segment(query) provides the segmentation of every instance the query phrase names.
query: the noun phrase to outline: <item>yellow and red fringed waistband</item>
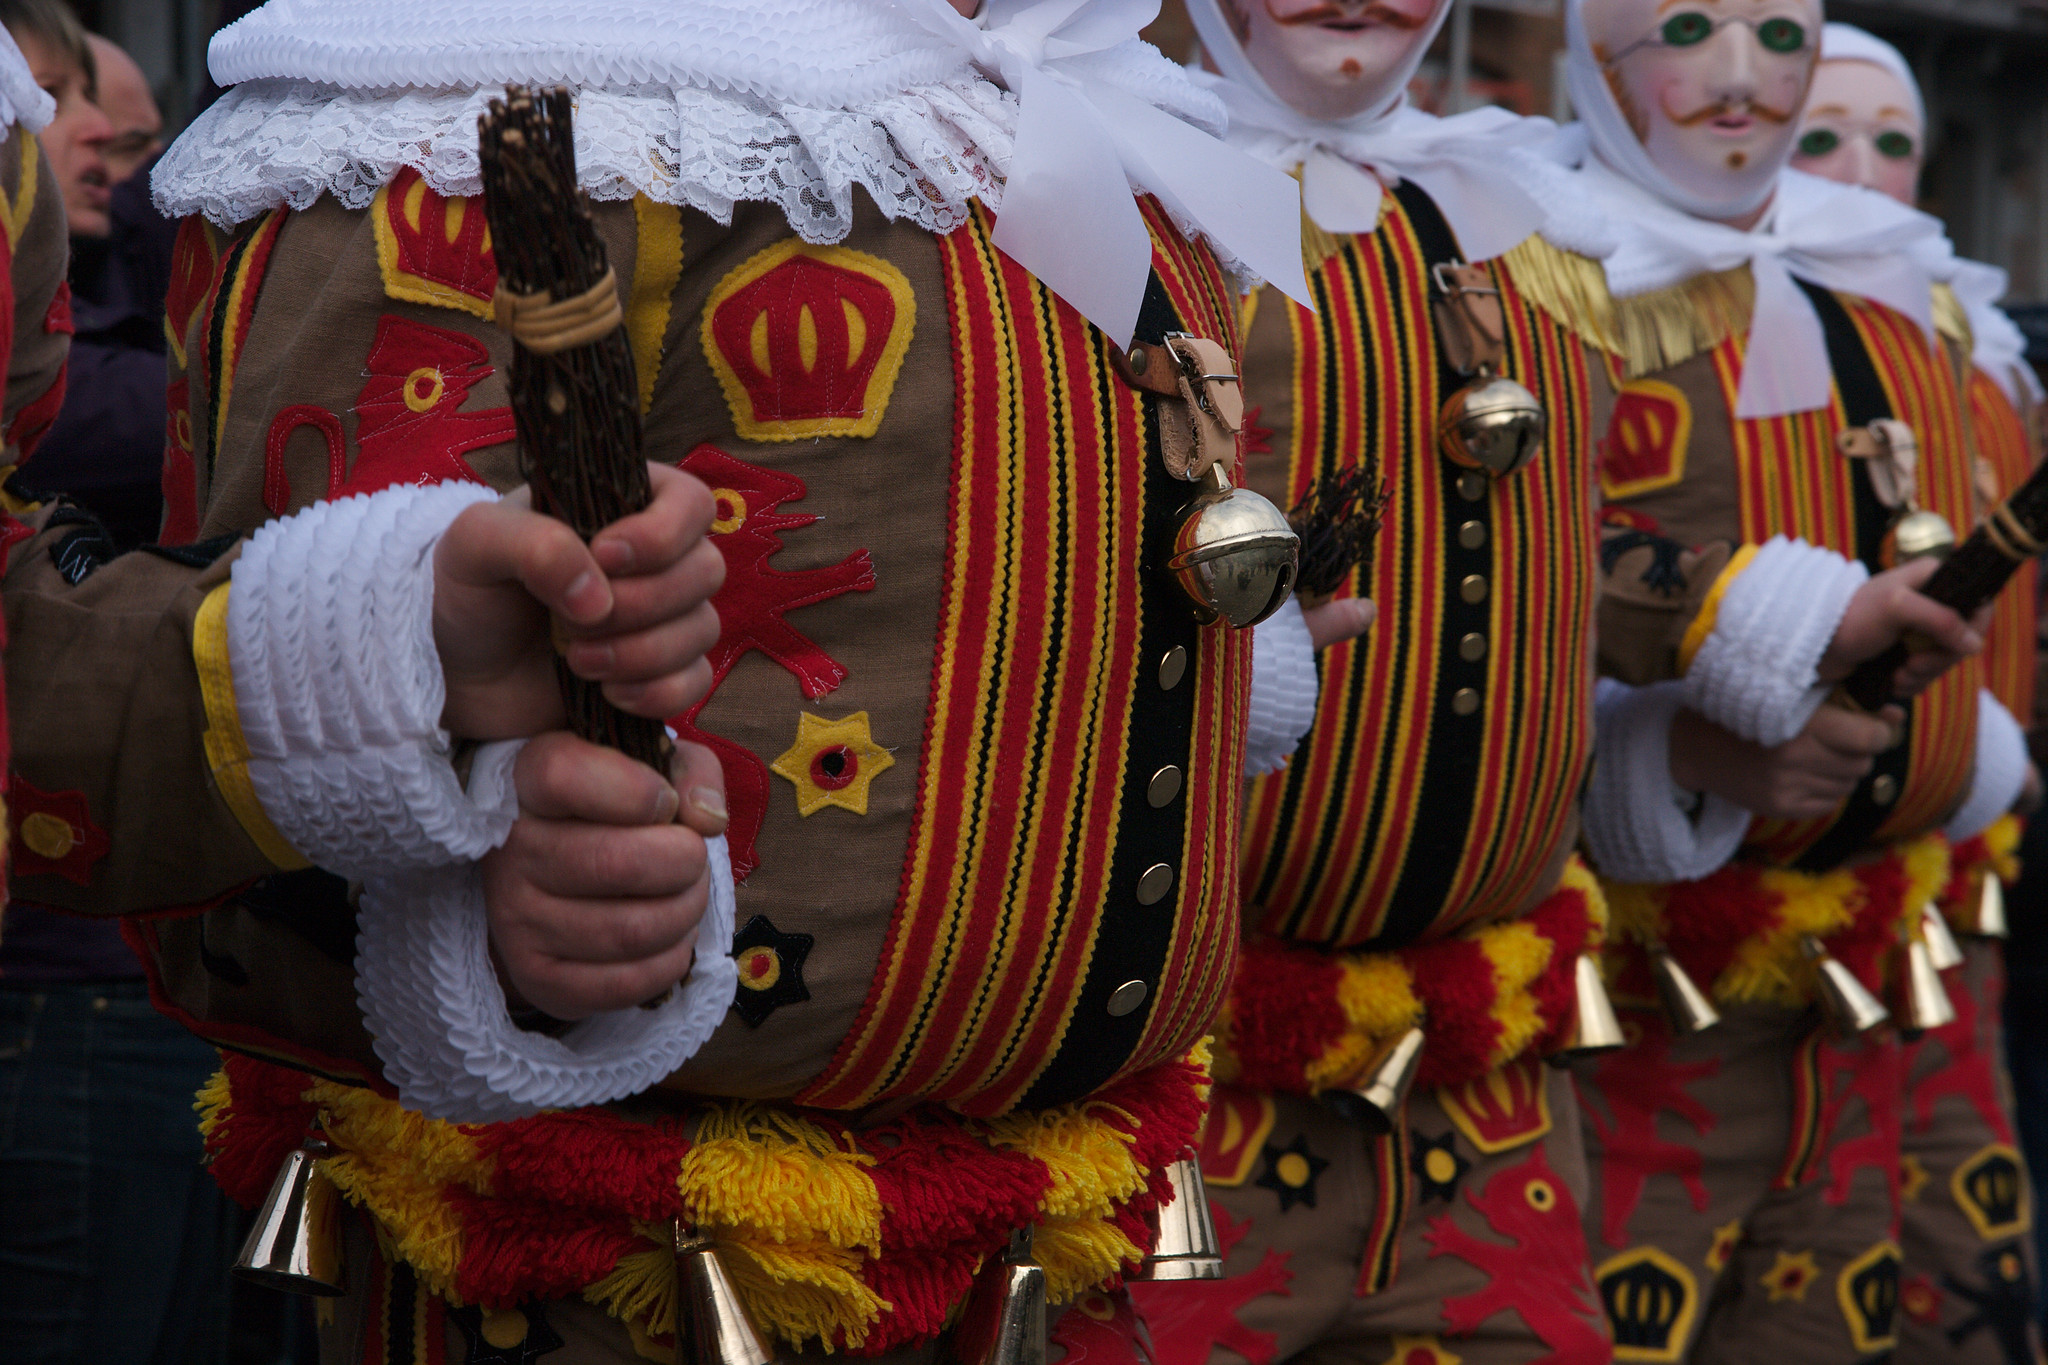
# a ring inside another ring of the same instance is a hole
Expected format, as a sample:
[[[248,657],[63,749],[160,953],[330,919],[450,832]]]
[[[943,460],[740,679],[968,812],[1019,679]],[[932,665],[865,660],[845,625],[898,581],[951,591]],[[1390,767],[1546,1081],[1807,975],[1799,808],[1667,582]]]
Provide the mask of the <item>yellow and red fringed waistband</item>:
[[[1871,990],[1882,991],[1888,956],[1901,945],[1900,925],[1919,933],[1916,916],[1948,883],[1950,863],[1948,842],[1937,832],[1894,843],[1870,861],[1817,874],[1737,861],[1698,881],[1654,885],[1603,882],[1613,925],[1607,947],[1610,980],[1619,996],[1646,1001],[1657,998],[1644,946],[1660,941],[1687,972],[1720,1003],[1766,1003],[1801,1009],[1813,999],[1815,966],[1802,955],[1802,938],[1813,934]]]
[[[1556,1050],[1573,1023],[1575,960],[1600,944],[1606,917],[1600,885],[1576,855],[1568,862],[1558,889],[1525,917],[1470,930],[1456,937],[1383,953],[1335,953],[1271,941],[1247,945],[1216,1035],[1216,1074],[1219,1081],[1272,1092],[1312,1096],[1359,1076],[1382,1044],[1425,1020],[1426,1043],[1416,1080],[1426,1086],[1453,1085],[1476,1079],[1527,1052]]]
[[[1205,1048],[1185,1060],[1139,1072],[1074,1105],[972,1121],[932,1105],[858,1131],[828,1116],[741,1102],[710,1102],[683,1116],[640,1122],[597,1107],[491,1124],[462,1126],[429,1119],[375,1093],[233,1054],[200,1094],[201,1128],[215,1181],[245,1207],[261,1200],[285,1155],[316,1125],[335,1149],[319,1171],[376,1222],[386,1251],[411,1267],[424,1287],[454,1303],[507,1308],[529,1300],[582,1296],[659,1345],[675,1333],[676,1285],[669,1222],[683,1215],[715,1240],[755,1322],[779,1340],[872,1356],[935,1336],[967,1293],[978,1266],[1027,1223],[1054,1302],[1114,1283],[1152,1247],[1147,1217],[1170,1192],[1165,1168],[1196,1145],[1209,1087]]]
[[[1986,876],[1994,876],[2008,885],[2018,880],[2021,868],[2017,851],[2025,826],[2019,816],[2006,814],[1978,834],[1952,844],[1950,878],[1939,899],[1940,909],[1952,928],[1961,933],[1978,933],[1977,917]]]

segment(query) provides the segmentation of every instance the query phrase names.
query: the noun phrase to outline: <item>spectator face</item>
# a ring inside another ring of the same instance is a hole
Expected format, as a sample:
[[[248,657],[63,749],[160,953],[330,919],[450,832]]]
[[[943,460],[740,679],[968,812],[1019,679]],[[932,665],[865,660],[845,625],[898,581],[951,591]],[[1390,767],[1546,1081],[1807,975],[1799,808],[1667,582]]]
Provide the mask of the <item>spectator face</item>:
[[[1922,163],[1924,134],[1916,109],[1917,102],[1892,73],[1870,62],[1855,60],[1824,61],[1816,71],[1792,165],[1798,169],[1830,179],[1874,189],[1908,205],[1913,202]]]
[[[111,184],[120,184],[132,176],[161,149],[162,118],[141,70],[122,48],[94,34],[88,38],[97,65],[96,102],[112,126],[112,136],[101,148]]]
[[[1823,16],[1815,0],[1589,0],[1583,12],[1592,46],[1617,101],[1653,163],[1679,187],[1717,202],[1745,198],[1776,177],[1789,155],[1817,54]]]
[[[93,102],[86,70],[37,34],[25,30],[12,32],[39,85],[55,99],[58,110],[39,138],[56,176],[72,235],[104,237],[112,230],[107,212],[111,179],[101,150],[114,132],[110,121]]]

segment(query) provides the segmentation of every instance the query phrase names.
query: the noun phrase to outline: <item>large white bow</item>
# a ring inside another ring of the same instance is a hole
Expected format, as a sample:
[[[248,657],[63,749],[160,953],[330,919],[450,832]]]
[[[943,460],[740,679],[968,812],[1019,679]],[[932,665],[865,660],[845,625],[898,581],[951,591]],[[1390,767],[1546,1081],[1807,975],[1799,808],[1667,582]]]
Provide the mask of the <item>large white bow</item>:
[[[895,0],[923,26],[966,51],[975,64],[1004,84],[1021,101],[1018,128],[994,243],[1120,344],[1135,333],[1153,250],[1131,191],[1151,192],[1177,219],[1195,224],[1217,247],[1296,300],[1310,304],[1300,256],[1300,196],[1292,179],[1110,82],[1104,55],[1130,41],[1158,14],[1158,0],[987,0],[980,22],[966,20],[945,0]]]

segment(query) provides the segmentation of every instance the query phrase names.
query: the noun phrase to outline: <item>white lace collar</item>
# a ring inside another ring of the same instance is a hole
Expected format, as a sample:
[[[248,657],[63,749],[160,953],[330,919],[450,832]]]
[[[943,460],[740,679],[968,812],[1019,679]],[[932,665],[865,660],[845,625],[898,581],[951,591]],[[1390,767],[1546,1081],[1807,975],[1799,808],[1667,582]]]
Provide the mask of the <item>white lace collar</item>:
[[[1114,337],[1131,333],[1150,255],[1129,190],[1156,192],[1185,231],[1204,233],[1227,261],[1299,293],[1298,196],[1291,182],[1214,140],[1225,122],[1221,104],[1135,35],[1157,0],[987,0],[981,27],[960,19],[943,0],[276,0],[217,35],[209,58],[217,80],[239,83],[189,128],[158,165],[152,184],[161,210],[230,226],[281,204],[304,209],[324,193],[355,209],[406,165],[444,195],[480,193],[474,123],[489,97],[510,80],[576,89],[579,178],[593,199],[649,198],[699,209],[725,222],[738,201],[774,203],[806,241],[836,242],[851,229],[853,185],[863,186],[884,212],[940,233],[959,226],[973,198],[1005,213],[996,242]]]

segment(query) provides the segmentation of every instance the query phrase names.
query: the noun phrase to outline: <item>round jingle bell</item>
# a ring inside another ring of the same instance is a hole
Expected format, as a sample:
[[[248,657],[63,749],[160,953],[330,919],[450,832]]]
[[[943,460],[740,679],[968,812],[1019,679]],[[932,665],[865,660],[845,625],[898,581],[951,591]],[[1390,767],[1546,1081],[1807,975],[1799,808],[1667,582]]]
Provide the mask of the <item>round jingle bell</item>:
[[[1891,557],[1894,564],[1902,564],[1926,557],[1945,559],[1958,545],[1957,535],[1947,519],[1937,512],[1916,509],[1902,516],[1892,530]]]
[[[1203,476],[1204,489],[1181,512],[1172,553],[1167,565],[1206,623],[1220,618],[1235,629],[1257,625],[1284,604],[1291,590],[1297,567],[1299,539],[1282,512],[1266,498],[1248,489],[1233,487],[1219,465],[1212,465]]]
[[[1439,445],[1445,456],[1463,467],[1481,469],[1496,477],[1508,475],[1533,461],[1542,448],[1546,416],[1542,404],[1530,390],[1515,381],[1483,370],[1478,379],[1456,391],[1444,404],[1437,422]]]

